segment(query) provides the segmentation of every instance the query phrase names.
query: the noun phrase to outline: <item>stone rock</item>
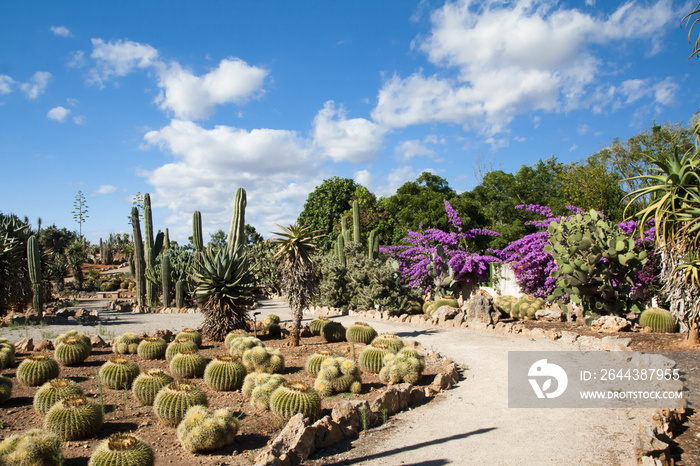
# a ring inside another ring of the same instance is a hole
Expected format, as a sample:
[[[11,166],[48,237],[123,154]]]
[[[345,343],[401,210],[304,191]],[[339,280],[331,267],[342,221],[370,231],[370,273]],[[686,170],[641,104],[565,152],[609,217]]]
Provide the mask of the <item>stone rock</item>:
[[[475,330],[486,330],[488,327],[490,325],[486,323],[479,320],[469,320],[468,323],[468,327]]]
[[[536,320],[539,320],[553,322],[561,322],[565,320],[565,316],[563,312],[557,307],[550,307],[536,311],[535,316]]]
[[[33,351],[35,347],[34,345],[33,338],[24,338],[15,344],[15,350],[18,352],[31,352]]]
[[[486,292],[481,292],[477,291],[472,296],[467,303],[466,308],[467,319],[471,322],[472,321],[482,322],[486,325],[498,323],[500,318],[500,311],[496,310],[493,305],[493,298]]]
[[[405,323],[408,320],[409,316],[408,314],[402,314],[399,318],[399,322],[401,323]]]
[[[310,329],[308,325],[304,325],[301,330],[300,332],[300,336],[303,338],[308,338],[313,336],[313,334]]]
[[[167,330],[157,330],[151,334],[155,336],[162,338],[167,342],[171,342],[175,337],[174,333],[170,330],[166,329]]]
[[[291,418],[281,432],[270,444],[270,451],[274,456],[278,458],[285,455],[295,464],[303,461],[309,457],[315,450],[316,435],[317,427],[309,425],[303,415],[300,413]]]
[[[87,310],[83,308],[80,308],[76,310],[75,311],[73,315],[73,316],[79,319],[80,319],[85,315],[87,315]]]
[[[465,313],[461,312],[454,317],[454,327],[458,327],[464,322],[466,315]]]
[[[371,411],[374,413],[383,413],[385,410],[387,414],[394,414],[400,410],[400,405],[399,394],[395,387],[391,386],[386,388],[378,397],[371,401],[369,406]]]
[[[57,310],[55,314],[58,317],[68,318],[69,317],[74,316],[76,311],[72,309],[66,308],[65,308]]]
[[[569,331],[561,331],[561,333],[560,340],[565,343],[569,344],[573,344],[579,337],[577,333]]]
[[[600,340],[601,344],[601,349],[609,351],[631,351],[630,344],[631,346],[631,338],[620,338],[612,336],[606,336]]]
[[[312,425],[316,428],[315,445],[315,449],[321,449],[332,445],[344,439],[343,433],[339,425],[335,422],[333,422],[330,416],[324,416]]]
[[[90,339],[92,347],[95,348],[103,348],[108,346],[104,339],[99,335],[92,335]]]
[[[48,340],[42,339],[34,346],[34,351],[51,351],[55,349],[52,341]]]
[[[369,403],[365,400],[350,400],[348,401],[342,401],[336,404],[332,410],[331,415],[332,420],[340,426],[342,432],[345,437],[356,437],[362,428],[362,419],[361,410],[365,409],[369,411]]]
[[[652,422],[658,431],[662,432],[670,438],[674,438],[676,434],[683,425],[686,418],[686,408],[671,409],[665,408],[661,408],[656,410],[656,411],[652,417]]]
[[[546,339],[547,337],[545,330],[541,328],[534,328],[530,329],[530,337],[534,339]]]
[[[460,375],[458,367],[456,363],[452,362],[453,363],[450,363],[443,369],[442,373],[449,377],[454,381],[452,382],[456,382],[460,379]]]
[[[659,459],[648,456],[645,456],[641,458],[641,466],[664,466],[664,463]]]
[[[641,424],[635,440],[634,449],[635,455],[638,461],[645,456],[651,456],[655,457],[666,456],[669,448],[669,444],[663,441],[658,438],[658,431],[656,427],[649,423]]]
[[[445,305],[437,309],[432,315],[433,318],[439,318],[437,319],[444,318],[443,321],[447,320],[452,319],[460,312],[458,308],[455,308]]]
[[[426,397],[425,390],[421,387],[416,386],[412,386],[409,391],[409,405],[413,406],[424,402]]]
[[[451,387],[454,383],[453,379],[449,376],[443,373],[438,373],[429,387],[437,392]]]
[[[630,331],[631,327],[631,322],[622,317],[614,316],[602,316],[591,323],[591,330],[599,332],[614,333],[619,332]]]

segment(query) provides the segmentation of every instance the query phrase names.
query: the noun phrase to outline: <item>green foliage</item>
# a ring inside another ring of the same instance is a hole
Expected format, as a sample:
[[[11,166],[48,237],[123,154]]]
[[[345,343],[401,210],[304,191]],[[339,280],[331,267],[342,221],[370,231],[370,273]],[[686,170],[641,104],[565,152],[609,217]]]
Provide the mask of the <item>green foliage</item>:
[[[54,434],[64,441],[78,440],[92,436],[101,430],[104,421],[102,408],[82,395],[65,398],[59,401],[51,407],[46,416],[44,423],[44,429]]]
[[[330,396],[335,393],[351,392],[356,394],[361,392],[361,379],[360,370],[357,366],[354,361],[341,357],[335,358],[327,358],[321,363],[317,378],[314,387],[321,396]]]
[[[373,340],[378,335],[376,331],[368,324],[364,322],[355,322],[354,324],[350,325],[346,331],[346,340],[355,343],[370,344]]]
[[[175,355],[182,351],[189,350],[199,350],[196,342],[188,338],[176,338],[167,346],[165,357],[168,362],[172,361]]]
[[[132,206],[131,215],[131,222],[133,230],[133,237],[134,251],[133,260],[135,272],[134,276],[136,284],[136,295],[138,306],[146,306],[146,280],[145,276],[146,270],[146,263],[144,243],[141,232],[139,208]]]
[[[166,354],[167,346],[168,346],[166,342],[163,338],[156,336],[147,336],[138,344],[137,351],[138,356],[143,359],[150,360],[164,359]]]
[[[132,392],[138,401],[143,405],[148,406],[152,406],[158,391],[173,382],[173,377],[160,369],[149,369],[139,374],[134,381],[132,385]]]
[[[201,452],[218,450],[233,443],[239,427],[239,423],[233,411],[224,408],[213,411],[201,405],[189,407],[177,430],[178,437],[184,449],[190,452]]]
[[[204,248],[202,230],[202,219],[200,211],[194,211],[193,216],[193,241],[194,250],[198,252],[203,252]]]
[[[77,337],[69,337],[62,340],[56,347],[54,353],[54,358],[60,365],[67,366],[74,366],[80,364],[86,360],[90,353],[90,350],[83,340]]]
[[[207,397],[204,391],[193,383],[188,381],[179,381],[171,383],[160,390],[156,396],[153,405],[154,412],[160,421],[167,426],[173,427],[177,426],[184,417],[189,408],[196,405],[208,406],[208,402]]]
[[[263,346],[256,346],[243,352],[242,362],[249,373],[254,372],[281,373],[284,369],[284,358],[279,350],[265,347]]]
[[[331,343],[336,342],[340,342],[345,341],[345,337],[346,329],[340,322],[334,321],[330,321],[321,328],[321,335],[325,341]]]
[[[655,307],[651,307],[642,312],[639,317],[639,324],[645,331],[658,332],[673,333],[677,331],[678,327],[676,319],[672,313],[667,310]]]
[[[698,4],[689,14],[685,15],[682,21],[687,25],[689,25],[688,39],[689,43],[693,44],[692,50],[689,56],[689,60],[696,56],[700,56],[700,36],[697,37],[693,43],[692,39],[693,29],[700,21],[700,4]]]
[[[195,342],[198,348],[202,346],[202,337],[200,333],[196,330],[191,328],[186,328],[179,332],[176,336],[176,338],[183,339],[189,339]]]
[[[130,332],[124,334],[119,336],[113,341],[112,345],[112,349],[114,353],[119,354],[137,354],[139,344],[142,339],[135,334]]]
[[[35,386],[39,386],[52,379],[58,377],[60,369],[58,364],[55,360],[44,354],[32,354],[24,359],[17,368],[16,377],[18,382],[22,385],[31,387]]]
[[[263,345],[262,341],[256,337],[250,336],[242,336],[237,338],[233,338],[230,342],[229,349],[231,356],[237,356],[242,357],[245,352],[255,347],[262,347]]]
[[[432,314],[442,306],[448,306],[454,308],[459,308],[458,301],[449,295],[442,295],[440,298],[430,302],[431,303],[426,302],[427,306],[425,308],[425,314],[432,316]]]
[[[99,444],[90,458],[88,466],[154,466],[154,455],[150,446],[143,440],[135,435],[124,433],[115,433]]]
[[[22,311],[32,299],[33,295],[32,283],[29,277],[27,262],[24,258],[27,250],[27,244],[31,231],[29,225],[14,215],[5,215],[0,212],[0,316],[11,310]]]
[[[122,356],[117,356],[109,360],[102,365],[99,370],[98,375],[100,382],[110,388],[116,390],[125,390],[130,389],[134,380],[139,375],[140,370],[137,364]]]
[[[170,370],[174,377],[186,379],[195,378],[200,378],[203,376],[207,363],[206,359],[196,350],[183,350],[175,355],[170,362]]]
[[[233,391],[241,388],[247,373],[245,366],[240,362],[239,358],[225,355],[223,356],[217,356],[209,362],[204,372],[204,380],[207,385],[214,390],[219,391]]]
[[[378,342],[377,343],[373,343],[363,349],[364,350],[360,353],[359,360],[360,366],[363,372],[378,374],[382,370],[384,357],[388,354],[393,354],[397,352],[386,343]]]
[[[53,434],[37,428],[7,437],[0,444],[0,464],[11,466],[62,466],[61,442],[58,437]]]
[[[409,348],[403,348],[398,353],[385,355],[383,362],[383,367],[379,373],[379,377],[381,381],[388,384],[407,383],[415,384],[419,382],[422,376],[425,366],[424,358],[418,354],[416,350]]]
[[[309,356],[305,364],[305,368],[307,372],[313,376],[317,376],[320,370],[322,364],[325,360],[333,357],[333,353],[330,351],[319,351]]]
[[[250,265],[250,271],[254,277],[255,289],[256,294],[260,294],[264,296],[273,296],[280,295],[282,291],[282,282],[280,276],[279,268],[274,258],[276,251],[276,247],[272,241],[268,240],[254,244],[248,248],[248,254]]]
[[[13,385],[12,380],[4,376],[0,375],[0,405],[10,399]]]
[[[317,418],[321,407],[321,399],[317,391],[302,382],[285,382],[274,391],[270,397],[270,410],[279,417],[286,420],[300,413],[314,421]]]
[[[251,373],[245,377],[242,389],[242,394],[250,399],[251,405],[260,410],[270,410],[270,397],[273,392],[286,381],[280,374],[258,373]]]
[[[52,406],[63,399],[73,396],[83,395],[83,391],[77,383],[70,379],[59,378],[50,380],[41,386],[34,395],[33,406],[36,412],[41,415],[46,415]]]
[[[177,308],[181,308],[185,307],[186,285],[185,280],[178,280],[176,283],[176,292],[175,299]]]
[[[171,301],[171,271],[169,255],[167,252],[162,255],[161,268],[162,294],[163,292],[163,307],[170,307]]]
[[[394,351],[392,352],[397,352],[404,348],[404,343],[397,335],[389,333],[382,333],[377,336],[371,343],[374,344],[386,345]]]

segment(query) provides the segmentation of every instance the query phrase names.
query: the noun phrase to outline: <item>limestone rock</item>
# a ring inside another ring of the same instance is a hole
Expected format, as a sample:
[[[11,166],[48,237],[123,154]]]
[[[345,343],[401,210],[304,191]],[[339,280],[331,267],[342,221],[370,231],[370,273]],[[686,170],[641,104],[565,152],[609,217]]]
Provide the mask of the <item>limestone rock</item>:
[[[493,305],[493,299],[487,292],[475,292],[466,305],[467,313],[467,318],[470,322],[470,327],[472,321],[480,322],[486,325],[499,323],[500,317],[500,312]]]
[[[299,413],[291,418],[285,427],[275,439],[270,443],[270,451],[275,457],[279,458],[284,454],[294,463],[298,463],[308,458],[315,450],[316,434],[317,428],[308,424],[302,413]]]
[[[34,349],[34,345],[33,338],[24,338],[15,344],[15,350],[18,352],[32,352]]]
[[[55,349],[52,341],[48,340],[42,339],[34,346],[34,351],[51,351]]]
[[[536,311],[535,316],[536,320],[540,320],[554,322],[561,322],[565,320],[565,315],[558,306],[554,307],[550,307]]]
[[[443,318],[446,320],[452,319],[460,312],[458,308],[455,308],[450,306],[444,305],[437,309],[432,315],[433,318],[439,318],[437,319]]]
[[[331,416],[324,416],[312,425],[316,428],[315,443],[315,449],[321,449],[330,446],[344,439],[344,436],[340,427],[336,422],[332,421]]]
[[[90,339],[93,348],[103,348],[108,346],[104,339],[99,335],[92,335]]]
[[[361,410],[365,409],[369,411],[369,403],[365,400],[351,400],[347,401],[342,401],[336,404],[333,409],[331,415],[333,422],[339,424],[343,433],[347,437],[355,437],[360,431],[362,427],[362,421]]]
[[[631,327],[631,323],[627,319],[616,316],[602,316],[591,323],[591,330],[599,332],[615,333],[617,332],[630,331]]]
[[[645,456],[651,456],[655,457],[664,456],[668,453],[669,445],[658,438],[658,429],[653,425],[649,423],[640,425],[639,432],[635,440],[634,449],[635,455],[638,460]]]

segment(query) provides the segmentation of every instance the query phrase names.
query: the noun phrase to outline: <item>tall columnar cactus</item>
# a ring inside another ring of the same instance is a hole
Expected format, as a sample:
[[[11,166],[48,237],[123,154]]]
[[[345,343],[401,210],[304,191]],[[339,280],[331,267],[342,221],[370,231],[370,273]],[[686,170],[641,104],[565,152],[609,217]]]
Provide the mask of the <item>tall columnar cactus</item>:
[[[42,287],[41,254],[38,241],[36,235],[32,235],[27,242],[27,251],[29,275],[32,283],[33,293],[33,310],[41,315],[43,311],[43,292]]]
[[[241,388],[247,373],[245,366],[240,362],[239,358],[225,355],[226,356],[217,356],[208,363],[204,372],[204,380],[207,385],[214,390],[219,391],[233,391]]]
[[[349,392],[357,394],[361,393],[361,378],[360,371],[354,361],[342,357],[325,359],[321,366],[314,387],[318,391],[321,396],[330,396],[334,393],[338,393]]]
[[[233,411],[225,408],[212,411],[206,407],[200,405],[196,405],[189,408],[177,429],[178,437],[184,449],[191,452],[200,452],[218,450],[232,443],[239,428],[239,423]]]
[[[83,395],[83,392],[78,383],[70,379],[57,378],[48,381],[39,388],[34,396],[33,402],[33,406],[36,412],[43,416],[47,414],[51,407],[58,402],[69,397]]]
[[[359,206],[359,202],[355,199],[352,204],[353,228],[353,242],[360,244],[361,240],[360,213]]]
[[[256,372],[281,373],[284,369],[284,359],[279,350],[265,347],[263,346],[257,346],[244,352],[242,358],[242,362],[248,372]]]
[[[337,239],[336,248],[338,257],[340,262],[343,267],[347,267],[347,261],[345,249],[345,241],[343,235],[339,235]]]
[[[231,224],[227,242],[227,246],[230,252],[234,252],[244,245],[245,239],[244,229],[245,223],[245,210],[247,203],[246,191],[242,188],[238,188],[235,195],[233,203],[233,210]]]
[[[145,273],[146,267],[144,247],[141,231],[138,207],[132,207],[131,214],[131,220],[133,231],[134,254],[133,258],[134,266],[134,276],[136,284],[136,294],[138,306],[146,306],[146,282]]]
[[[147,268],[154,268],[157,255],[155,251],[153,228],[150,194],[145,192],[143,200],[144,216],[144,250],[146,265]],[[156,306],[155,288],[153,283],[148,279],[146,282],[146,300],[148,305],[154,307]]]
[[[368,258],[373,259],[375,259],[374,254],[374,243],[376,239],[376,230],[371,230],[368,236]]]
[[[170,250],[170,242],[169,231],[167,227],[165,230],[165,231],[163,243],[163,251]]]
[[[316,390],[302,382],[286,382],[277,388],[270,397],[270,408],[273,413],[283,419],[289,419],[299,413],[313,420],[317,419],[321,406],[321,398]]]
[[[46,416],[44,424],[44,429],[56,435],[62,440],[66,441],[77,440],[89,437],[95,434],[101,430],[104,421],[102,408],[97,404],[89,400],[84,395],[79,395],[66,398],[58,402],[51,407]]]
[[[98,375],[100,382],[110,388],[116,390],[125,390],[130,389],[134,380],[139,375],[140,370],[137,364],[122,356],[118,356],[109,360],[103,364],[99,370]]]
[[[37,428],[13,435],[8,437],[0,443],[0,464],[4,466],[8,465],[30,466],[30,465],[53,466],[60,466],[63,464],[61,451],[61,443],[58,437],[53,434]]]
[[[246,376],[241,390],[243,395],[250,398],[251,405],[260,410],[270,410],[269,404],[271,394],[281,385],[287,381],[279,374],[257,373],[251,373]]]
[[[129,255],[128,260],[129,272],[132,277],[135,277],[136,275],[135,270],[134,255],[133,253]]]
[[[13,385],[12,380],[4,376],[0,375],[0,405],[10,399]]]
[[[196,350],[184,350],[175,355],[170,362],[170,371],[176,378],[187,379],[196,378],[200,378],[203,376],[207,363],[206,359]]]
[[[162,370],[158,368],[147,370],[139,374],[132,384],[132,392],[138,401],[143,405],[148,406],[152,406],[157,393],[164,387],[168,385],[174,381],[173,377]]]
[[[188,381],[176,381],[161,389],[156,396],[153,405],[154,412],[158,418],[163,424],[173,427],[177,426],[184,417],[187,410],[191,407],[197,405],[208,406],[208,402],[207,397],[204,391],[193,383]]]
[[[341,234],[344,240],[344,243],[349,243],[350,239],[348,227],[347,218],[346,216],[342,216],[341,219]]]
[[[193,244],[195,252],[204,252],[204,247],[202,229],[202,217],[200,211],[195,210],[193,214]]]
[[[378,335],[375,329],[368,324],[364,322],[356,322],[349,326],[346,331],[346,340],[355,343],[370,344]]]
[[[60,369],[58,363],[47,355],[38,353],[39,354],[33,354],[24,359],[17,369],[16,376],[18,383],[24,386],[39,386],[52,379],[58,377]]]
[[[162,257],[161,268],[161,273],[163,304],[164,307],[170,307],[171,301],[171,295],[170,291],[171,287],[171,267],[169,255],[168,253],[164,253]]]
[[[177,308],[184,308],[185,304],[186,284],[184,280],[177,280],[175,287],[175,302]]]
[[[90,458],[88,466],[120,466],[124,465],[137,466],[153,466],[154,462],[154,454],[149,444],[142,439],[134,435],[126,433],[115,433],[99,444]]]
[[[640,314],[639,320],[639,324],[645,331],[654,332],[661,332],[672,333],[677,331],[678,327],[676,319],[672,313],[667,310],[656,307],[649,307]]]

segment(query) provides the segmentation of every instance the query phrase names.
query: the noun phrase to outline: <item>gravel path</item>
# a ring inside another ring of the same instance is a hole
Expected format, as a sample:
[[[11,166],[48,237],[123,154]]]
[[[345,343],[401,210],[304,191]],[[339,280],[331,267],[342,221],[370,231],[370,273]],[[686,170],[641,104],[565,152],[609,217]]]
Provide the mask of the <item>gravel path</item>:
[[[640,423],[650,420],[653,409],[508,409],[507,404],[507,364],[509,351],[577,351],[576,347],[557,342],[491,332],[478,332],[466,329],[419,327],[380,320],[368,319],[378,332],[392,332],[404,338],[417,339],[425,348],[434,350],[455,360],[463,369],[463,380],[452,389],[440,394],[436,400],[392,417],[390,421],[367,436],[354,442],[352,450],[320,460],[319,464],[404,465],[538,465],[562,464],[603,465],[633,464],[633,439]],[[102,325],[86,326],[81,330],[91,334],[100,333],[106,338],[129,331],[138,333],[167,328],[174,331],[202,325],[202,314],[128,314],[105,310],[106,299],[81,303],[81,307],[96,306],[101,309]],[[68,330],[69,326],[28,327],[12,330],[1,327],[0,335],[14,341],[29,336],[37,340],[46,335],[55,336]],[[289,309],[282,301],[265,301],[261,303],[259,320],[267,313],[279,314],[283,322],[291,320]],[[337,319],[347,326],[359,318],[350,316]],[[310,321],[313,316],[305,316],[305,321]]]

